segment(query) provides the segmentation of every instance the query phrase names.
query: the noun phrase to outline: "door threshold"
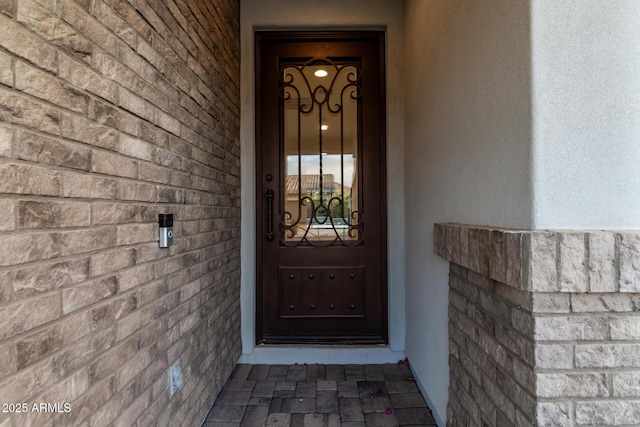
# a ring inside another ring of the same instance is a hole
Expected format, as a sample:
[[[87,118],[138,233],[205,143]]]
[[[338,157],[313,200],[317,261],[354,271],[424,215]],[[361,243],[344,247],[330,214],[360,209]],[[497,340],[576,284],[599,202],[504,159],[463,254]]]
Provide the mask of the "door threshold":
[[[404,351],[396,351],[386,344],[349,345],[331,344],[286,344],[264,344],[254,347],[248,352],[244,352],[239,359],[239,363],[254,364],[358,364],[373,364],[396,363],[406,357]]]
[[[316,336],[302,337],[280,336],[265,336],[263,340],[258,344],[259,346],[268,345],[287,345],[291,346],[304,345],[311,345],[348,346],[359,345],[363,346],[372,345],[385,345],[386,343],[380,336],[355,336],[351,337],[337,336]]]

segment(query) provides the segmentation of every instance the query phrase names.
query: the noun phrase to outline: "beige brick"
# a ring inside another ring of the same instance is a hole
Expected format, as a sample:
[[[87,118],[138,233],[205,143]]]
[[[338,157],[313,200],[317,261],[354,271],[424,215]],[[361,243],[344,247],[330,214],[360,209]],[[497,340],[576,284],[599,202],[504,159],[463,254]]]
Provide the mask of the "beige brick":
[[[113,383],[113,377],[94,385],[77,399],[73,402],[72,411],[68,414],[62,415],[61,421],[66,425],[81,425],[80,421],[97,412],[98,409],[107,403],[114,394],[115,390]],[[117,400],[113,398],[112,402]]]
[[[90,379],[91,383],[95,383],[106,378],[113,375],[122,364],[125,361],[134,355],[138,350],[136,341],[132,339],[128,339],[105,351],[100,352],[98,357],[90,366]]]
[[[0,121],[22,125],[36,129],[45,132],[56,135],[60,133],[60,115],[59,111],[42,103],[15,92],[7,92],[4,88],[0,87]]]
[[[558,290],[556,263],[556,234],[551,232],[531,232],[530,251],[530,272],[531,290],[539,292],[553,292]]]
[[[55,3],[47,2],[38,2],[31,0],[21,0],[18,4],[17,19],[29,29],[41,35],[46,39],[63,50],[72,54],[75,54],[84,59],[92,53],[92,47],[90,42],[76,32],[73,28],[66,25],[60,20],[56,14],[56,7]]]
[[[640,372],[625,372],[623,373],[614,373],[612,382],[613,386],[613,397],[640,397]]]
[[[144,305],[157,299],[167,294],[168,290],[168,286],[165,278],[153,282],[145,285],[140,288],[139,293],[139,300],[141,305]]]
[[[14,135],[13,129],[6,127],[0,125],[0,156],[6,157],[10,157],[12,154],[12,146]]]
[[[143,351],[139,352],[119,369],[116,376],[116,385],[118,389],[122,389],[142,371],[146,367],[151,363],[152,359],[151,355],[149,351]]]
[[[573,369],[573,346],[570,344],[538,344],[535,348],[535,360],[536,368],[541,369]]]
[[[44,41],[16,22],[0,15],[0,46],[2,46],[12,53],[24,58],[42,68],[55,73],[57,72],[57,57],[56,50]]]
[[[141,18],[139,13],[127,2],[118,2],[113,5],[113,7],[116,13],[121,16],[126,23],[142,37],[146,39],[151,39],[153,32],[158,30],[158,28],[154,29],[149,22]]]
[[[14,16],[15,10],[15,5],[13,0],[0,0],[0,12],[9,16]],[[2,427],[8,427],[6,426],[2,425],[4,426]]]
[[[12,65],[12,61],[10,56],[0,52],[0,84],[3,84],[7,86],[13,86],[14,78],[13,70]]]
[[[10,345],[4,345],[0,347],[0,377],[6,378],[10,374],[16,371],[15,361],[14,350]]]
[[[170,104],[169,100],[162,92],[158,91],[156,87],[151,84],[141,81],[138,89],[137,94],[157,107],[158,107],[160,111],[168,111],[173,117],[178,118],[171,107],[175,105]],[[155,71],[153,77],[155,80]]]
[[[612,340],[640,340],[640,315],[633,315],[635,316],[613,317],[610,319],[611,337]]]
[[[156,276],[161,277],[176,272],[182,268],[181,257],[175,257],[173,258],[165,259],[156,263]]]
[[[127,427],[135,424],[136,420],[139,418],[141,413],[149,406],[151,393],[150,390],[147,390],[139,397],[124,411],[123,411],[113,423],[114,427]]]
[[[15,215],[15,206],[14,201],[10,200],[0,200],[0,212],[2,213],[0,217],[0,231],[9,231],[14,230],[16,226]]]
[[[150,63],[154,66],[159,70],[164,73],[168,67],[167,62],[163,56],[158,52],[154,48],[151,44],[144,40],[140,39],[136,48],[136,51]],[[166,106],[160,105],[160,107],[167,108]]]
[[[116,242],[115,230],[112,228],[98,228],[92,229],[57,233],[56,238],[59,243],[60,253],[64,256],[89,252],[114,247]]]
[[[478,234],[478,272],[488,277],[490,276],[491,266],[490,262],[491,254],[491,230],[485,229],[479,229]]]
[[[38,332],[21,339],[16,343],[17,367],[20,370],[38,361],[69,344],[84,336],[90,332],[87,312],[76,315],[67,317],[62,319],[54,325]]]
[[[133,138],[123,134],[120,138],[120,146],[119,151],[123,154],[136,158],[149,161],[153,161],[155,158],[155,149],[152,144],[139,139]]]
[[[491,235],[490,269],[490,278],[505,284],[506,282],[507,256],[506,251],[506,239],[504,233],[499,230],[492,230]]]
[[[35,298],[0,307],[0,339],[5,339],[30,330],[36,327],[47,323],[60,317],[61,313],[61,307],[60,296],[57,294],[50,294],[39,298]]]
[[[155,267],[151,264],[144,264],[130,269],[119,272],[118,277],[121,292],[128,290],[155,279]]]
[[[16,271],[13,280],[13,287],[16,298],[22,298],[72,285],[81,282],[87,278],[89,274],[89,258],[83,258],[60,262],[44,264],[45,265],[32,266]]]
[[[556,317],[535,317],[535,339],[543,341],[550,340],[557,341],[604,340],[608,338],[609,326],[609,319],[606,317],[569,317],[558,316]]]
[[[640,419],[640,401],[615,401],[607,400],[605,401],[598,401],[576,402],[576,421],[578,425],[636,425]]]
[[[62,191],[63,197],[100,199],[107,199],[112,200],[118,198],[118,188],[117,181],[114,179],[97,177],[89,174],[71,173],[64,172],[61,174],[63,187]]]
[[[88,391],[90,385],[89,382],[88,368],[84,368],[58,383],[58,384],[44,394],[40,400],[43,402],[61,402],[68,403],[73,402],[71,412],[79,407],[75,401],[81,396]],[[44,412],[37,415],[44,415],[44,422],[51,418],[51,414]],[[63,413],[59,419],[61,423],[65,423],[64,417],[68,415]],[[71,422],[62,425],[76,425]],[[44,425],[44,423],[39,423],[39,425]]]
[[[4,304],[12,300],[12,286],[14,274],[12,271],[5,271],[0,274],[0,304]]]
[[[123,340],[142,328],[145,325],[155,320],[152,306],[147,306],[147,307],[137,310],[132,313],[125,318],[120,320],[117,325],[117,340],[119,341]]]
[[[575,424],[573,406],[571,402],[538,402],[536,409],[536,414],[538,425],[541,427],[573,427]]]
[[[85,170],[89,170],[90,166],[90,159],[91,151],[86,147],[49,138],[23,131],[18,131],[18,158],[25,160],[76,169]]]
[[[537,373],[537,386],[536,388],[537,396],[545,398],[560,397],[608,397],[609,395],[607,375],[598,373]]]
[[[155,124],[160,127],[177,136],[180,136],[180,130],[181,126],[179,121],[162,111],[156,109],[156,119]]]
[[[115,272],[136,264],[136,253],[135,249],[131,248],[129,249],[119,249],[112,251],[104,252],[97,254],[91,255],[91,276],[97,276]]]
[[[118,132],[114,129],[75,115],[66,114],[63,116],[62,129],[62,135],[67,138],[110,150],[116,150],[118,143]]]
[[[67,376],[73,372],[90,365],[91,361],[95,359],[101,354],[108,351],[116,344],[115,337],[115,325],[92,333],[72,344],[65,347],[65,349],[53,356],[55,365],[61,376]]]
[[[154,120],[154,106],[134,93],[120,86],[119,91],[119,106],[139,117],[150,122]]]
[[[150,181],[156,183],[162,183],[166,184],[170,183],[173,175],[171,171],[167,168],[165,168],[148,163],[142,162],[139,166],[139,177],[141,180]]]
[[[113,33],[103,26],[85,10],[73,0],[60,0],[61,12],[61,17],[79,32],[92,41],[98,46],[112,54],[116,54],[116,38]]]
[[[156,162],[161,165],[174,169],[183,170],[185,169],[185,161],[183,157],[177,155],[170,151],[162,149],[158,149],[156,153]]]
[[[5,243],[0,247],[0,266],[15,265],[58,257],[60,252],[55,240],[55,236],[51,234],[29,234],[25,235],[9,235],[3,238]]]
[[[127,245],[158,240],[157,234],[158,230],[157,224],[136,224],[132,225],[123,225],[117,227],[117,245]]]
[[[144,80],[151,83],[154,81],[155,72],[153,67],[135,51],[123,42],[119,42],[118,49],[118,60],[130,68],[139,76]]]
[[[560,244],[559,246],[560,268],[559,274],[560,284],[560,290],[563,292],[585,292],[589,290],[586,253],[585,235],[580,233],[563,233],[559,235]]]
[[[89,106],[89,118],[101,125],[118,128],[118,124],[119,112],[122,112],[116,106],[111,103],[96,99],[92,99]]]
[[[34,96],[79,113],[86,114],[88,105],[88,97],[80,92],[64,84],[59,80],[50,75],[28,66],[21,62],[17,62],[15,67],[16,79],[16,88]]]
[[[139,83],[139,77],[130,69],[116,60],[111,56],[97,50],[94,54],[94,66],[106,77],[117,82],[124,87],[130,90],[135,90]]]
[[[612,233],[590,233],[588,236],[589,250],[589,270],[590,292],[615,292],[616,288],[614,263],[615,251],[615,235]]]
[[[137,43],[137,33],[108,6],[104,2],[100,1],[94,4],[94,14],[98,20],[99,20],[108,28],[109,28],[129,45],[134,47]]]
[[[570,294],[566,293],[535,293],[532,295],[533,301],[533,309],[534,313],[569,313],[571,308]]]
[[[640,292],[640,234],[629,234],[620,234],[619,250],[620,262],[620,292]]]
[[[140,210],[138,205],[131,204],[111,203],[94,203],[92,208],[93,214],[93,225],[114,224],[118,224],[136,222],[139,220],[139,212]]]
[[[19,223],[20,229],[38,229],[64,227],[75,227],[88,226],[90,223],[90,207],[89,203],[81,202],[54,202],[24,201],[18,201]]]
[[[474,228],[470,228],[468,235],[469,243],[468,241],[469,253],[469,268],[473,271],[479,271],[479,244],[478,229]],[[442,228],[439,229],[440,233],[439,242],[442,243],[442,238],[444,237],[442,232]]]
[[[109,175],[133,178],[137,177],[137,162],[131,160],[126,157],[105,151],[94,151],[92,158],[92,171],[95,172]]]
[[[163,203],[182,204],[184,201],[184,190],[178,189],[168,187],[158,186],[157,189],[157,196],[158,194],[157,203]]]
[[[572,311],[577,312],[631,312],[640,311],[640,295],[625,293],[601,293],[597,294],[571,294],[571,305]]]
[[[60,180],[57,172],[48,170],[44,168],[30,166],[18,164],[0,164],[0,193],[28,194],[56,196],[60,194]]]
[[[82,89],[86,90],[114,104],[117,99],[117,87],[114,81],[106,79],[99,74],[93,71],[85,64],[81,63],[61,54],[59,57],[59,77]]]
[[[158,243],[149,244],[141,245],[138,250],[138,263],[141,263],[149,261],[157,260],[161,259],[170,255],[169,251],[163,248],[159,248]]]
[[[98,306],[91,310],[92,321],[94,330],[121,318],[134,311],[137,307],[137,297],[133,294],[129,294],[129,295],[113,299]]]
[[[180,172],[172,171],[170,181],[169,183],[173,186],[182,187],[190,187],[191,183],[191,177],[189,174]],[[200,204],[213,204],[213,202],[207,202],[206,196],[202,198]],[[191,203],[187,198],[187,193],[191,193],[193,194],[196,192],[191,192],[185,191],[185,199],[184,203]]]
[[[600,344],[577,345],[575,348],[575,364],[577,368],[636,368],[640,367],[640,344],[631,344],[610,342],[612,343]]]
[[[137,182],[121,181],[119,184],[119,189],[120,199],[125,200],[131,200],[151,202],[155,202],[157,198],[157,190],[154,185],[138,183]]]
[[[90,281],[80,285],[64,289],[62,293],[63,314],[67,314],[110,297],[114,295],[118,292],[118,284],[115,276],[111,276],[104,278]]]
[[[523,289],[522,277],[521,273],[522,267],[521,238],[523,233],[517,232],[512,233],[504,233],[506,249],[506,283],[518,289]]]
[[[36,396],[54,383],[59,379],[57,371],[52,361],[49,360],[19,372],[14,376],[8,378],[4,378],[0,383],[0,396],[11,396],[11,399],[17,402],[28,401],[32,396]]]

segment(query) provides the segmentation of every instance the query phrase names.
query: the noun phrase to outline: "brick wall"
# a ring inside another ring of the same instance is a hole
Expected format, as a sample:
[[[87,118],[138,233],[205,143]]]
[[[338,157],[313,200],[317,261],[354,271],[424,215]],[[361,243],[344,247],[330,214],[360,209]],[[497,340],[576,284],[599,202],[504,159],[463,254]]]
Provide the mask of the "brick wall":
[[[450,274],[449,314],[450,382],[450,395],[448,405],[448,424],[456,426],[532,426],[535,419],[535,406],[534,343],[531,334],[533,326],[532,303],[530,294],[491,280],[477,273],[452,263]]]
[[[482,227],[437,223],[434,230],[434,252],[451,262],[450,285],[450,394],[447,423],[452,426],[481,425],[532,425],[555,427],[640,425],[640,233],[499,230]]]
[[[90,425],[94,426],[199,425],[240,354],[239,279],[239,2],[235,0],[0,0],[0,239],[0,403],[28,403],[28,413],[0,413],[1,427]],[[157,248],[157,213],[174,213],[175,245],[168,249]],[[171,398],[167,370],[179,360],[184,374],[184,386]],[[32,403],[71,403],[69,413],[33,413]]]

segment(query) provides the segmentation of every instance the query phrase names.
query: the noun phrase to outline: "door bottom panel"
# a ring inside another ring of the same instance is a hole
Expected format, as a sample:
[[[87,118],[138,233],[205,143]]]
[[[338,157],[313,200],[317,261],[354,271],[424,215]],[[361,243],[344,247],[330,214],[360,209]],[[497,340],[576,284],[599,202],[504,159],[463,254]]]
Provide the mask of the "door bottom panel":
[[[350,266],[348,267],[280,267],[279,294],[279,315],[281,319],[296,318],[317,318],[324,317],[337,318],[344,317],[349,318],[365,316],[365,298],[363,284],[364,266]]]

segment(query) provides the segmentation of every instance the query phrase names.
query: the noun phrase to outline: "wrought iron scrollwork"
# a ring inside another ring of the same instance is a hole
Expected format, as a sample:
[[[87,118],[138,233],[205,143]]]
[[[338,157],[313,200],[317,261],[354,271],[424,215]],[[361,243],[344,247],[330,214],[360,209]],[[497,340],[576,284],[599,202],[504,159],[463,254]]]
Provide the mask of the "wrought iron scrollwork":
[[[318,132],[319,196],[310,197],[303,189],[300,161],[298,163],[297,185],[298,193],[298,212],[295,218],[293,213],[285,210],[280,219],[281,244],[287,246],[309,245],[314,246],[344,245],[348,246],[361,244],[363,239],[364,225],[361,211],[345,209],[344,164],[344,101],[350,99],[360,102],[360,71],[357,64],[339,64],[327,59],[314,58],[301,65],[284,65],[280,72],[280,94],[284,102],[296,102],[298,121],[298,156],[300,156],[300,115],[309,115],[317,108],[318,120]],[[340,119],[341,190],[338,197],[326,191],[328,178],[323,171],[323,137],[322,130],[323,112],[327,114],[339,115]],[[318,83],[314,88],[305,74],[305,67],[320,65],[334,69],[328,87]],[[320,228],[330,235],[320,239],[310,237],[310,231]],[[302,208],[306,208],[307,213],[303,219]],[[339,232],[337,226],[346,231]],[[302,236],[294,238],[297,234]]]

